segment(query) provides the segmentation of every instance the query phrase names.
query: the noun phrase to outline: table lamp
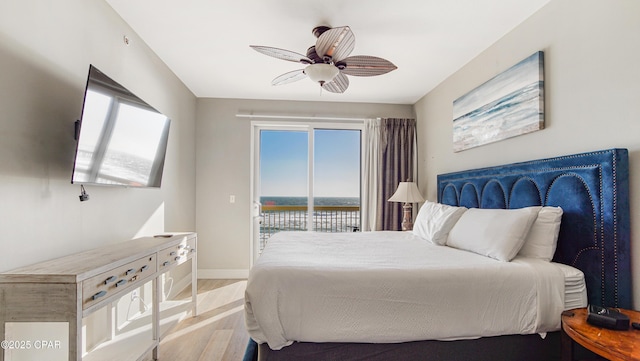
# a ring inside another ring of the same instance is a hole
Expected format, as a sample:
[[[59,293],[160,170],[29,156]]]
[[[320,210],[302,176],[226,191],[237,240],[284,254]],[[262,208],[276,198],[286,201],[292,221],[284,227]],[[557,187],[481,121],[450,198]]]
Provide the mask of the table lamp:
[[[416,183],[412,182],[400,182],[396,191],[388,200],[391,202],[404,202],[403,209],[402,231],[412,230],[413,225],[412,220],[412,211],[413,203],[421,202],[425,201],[417,187]]]

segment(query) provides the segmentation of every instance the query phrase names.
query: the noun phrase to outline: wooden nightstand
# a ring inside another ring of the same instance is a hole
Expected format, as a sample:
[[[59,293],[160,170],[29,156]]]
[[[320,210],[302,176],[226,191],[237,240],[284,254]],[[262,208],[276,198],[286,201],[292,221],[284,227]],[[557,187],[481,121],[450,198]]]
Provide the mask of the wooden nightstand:
[[[563,312],[562,317],[562,361],[572,361],[574,353],[574,341],[593,352],[612,361],[625,361],[640,360],[640,330],[636,330],[630,327],[629,330],[624,331],[612,330],[591,325],[586,321],[587,315],[587,308],[581,308]],[[640,322],[640,312],[631,310],[619,309],[619,311],[630,317],[631,322]]]

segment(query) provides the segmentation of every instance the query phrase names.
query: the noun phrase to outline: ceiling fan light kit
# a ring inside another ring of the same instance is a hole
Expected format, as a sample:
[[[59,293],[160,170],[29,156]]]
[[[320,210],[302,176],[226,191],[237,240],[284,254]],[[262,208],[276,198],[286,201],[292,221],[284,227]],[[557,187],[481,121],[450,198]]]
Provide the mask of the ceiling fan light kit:
[[[304,70],[304,73],[313,81],[320,84],[321,86],[328,82],[330,82],[339,74],[339,69],[335,66],[331,64],[321,63],[316,63],[307,66]]]
[[[263,46],[251,45],[250,47],[263,54],[283,60],[300,63],[307,65],[304,69],[300,69],[285,73],[277,77],[272,81],[272,85],[281,85],[293,82],[307,77],[329,92],[342,93],[348,88],[349,81],[346,75],[357,76],[373,76],[385,74],[398,68],[388,60],[377,57],[364,55],[356,56],[349,56],[355,45],[355,36],[348,26],[332,28],[325,26],[320,26],[313,29],[312,33],[317,37],[316,45],[309,48],[306,56],[289,50]]]

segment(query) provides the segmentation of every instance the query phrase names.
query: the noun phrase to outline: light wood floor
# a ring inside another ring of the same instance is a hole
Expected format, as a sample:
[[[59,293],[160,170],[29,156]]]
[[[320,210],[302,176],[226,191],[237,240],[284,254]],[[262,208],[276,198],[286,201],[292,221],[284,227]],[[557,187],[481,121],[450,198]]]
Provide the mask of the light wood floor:
[[[246,286],[246,280],[198,280],[198,291],[197,302],[198,314],[195,318],[188,317],[177,325],[161,342],[159,350],[159,359],[163,361],[241,361],[249,338],[246,331],[244,321],[244,294]],[[177,298],[190,298],[190,287]]]

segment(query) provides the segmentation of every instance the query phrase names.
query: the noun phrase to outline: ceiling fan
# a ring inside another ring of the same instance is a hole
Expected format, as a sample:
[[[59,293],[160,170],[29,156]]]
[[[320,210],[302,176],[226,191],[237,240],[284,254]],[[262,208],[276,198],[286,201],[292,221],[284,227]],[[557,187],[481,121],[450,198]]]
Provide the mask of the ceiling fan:
[[[263,54],[287,61],[298,62],[306,65],[305,69],[300,69],[285,73],[277,77],[272,81],[272,85],[284,85],[308,77],[313,81],[320,84],[323,89],[335,93],[342,93],[349,87],[349,81],[346,75],[357,76],[373,76],[385,74],[398,68],[388,60],[377,57],[363,55],[349,56],[355,45],[355,36],[348,26],[331,28],[326,26],[319,26],[314,28],[312,32],[317,38],[316,44],[307,50],[306,56],[292,51],[271,47],[252,45],[250,47]]]

